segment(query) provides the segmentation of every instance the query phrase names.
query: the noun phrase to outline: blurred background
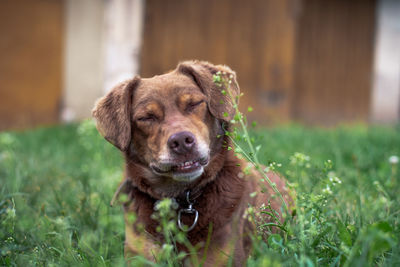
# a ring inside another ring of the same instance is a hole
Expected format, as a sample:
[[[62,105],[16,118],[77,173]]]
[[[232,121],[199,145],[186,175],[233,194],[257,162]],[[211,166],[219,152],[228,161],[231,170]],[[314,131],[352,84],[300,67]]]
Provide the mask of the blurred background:
[[[398,123],[400,119],[400,1],[390,0],[184,0],[0,0],[0,130],[21,129],[84,119],[89,117],[95,100],[106,93],[115,84],[136,74],[148,77],[174,69],[178,62],[187,59],[197,59],[228,65],[237,72],[239,84],[244,95],[241,100],[242,109],[252,106],[255,110],[247,116],[265,125],[295,121],[309,125],[329,126],[344,123]]]

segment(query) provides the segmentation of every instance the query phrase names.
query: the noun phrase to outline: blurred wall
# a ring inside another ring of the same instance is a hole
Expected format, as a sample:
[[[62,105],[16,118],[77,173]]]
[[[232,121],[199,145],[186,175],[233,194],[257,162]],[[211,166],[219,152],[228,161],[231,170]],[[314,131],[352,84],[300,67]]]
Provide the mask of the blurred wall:
[[[104,1],[92,0],[79,1],[77,0],[67,0],[65,3],[65,44],[64,81],[63,96],[62,119],[66,121],[88,117],[90,116],[90,108],[98,97],[102,95],[104,61],[102,55],[104,47],[103,32]]]
[[[105,46],[104,55],[104,79],[103,92],[107,92],[118,83],[124,80],[132,78],[132,76],[138,73],[139,67],[139,62],[141,39],[142,39],[144,0],[119,0],[117,1],[105,1],[105,8],[104,33],[104,40]]]
[[[40,125],[52,124],[62,121],[80,120],[91,116],[91,110],[96,100],[107,92],[114,85],[122,80],[133,77],[138,71],[138,61],[142,27],[144,0],[110,0],[106,1],[92,0],[35,0],[5,0],[0,2],[0,49],[2,56],[0,63],[0,130],[25,128]]]
[[[92,108],[96,100],[102,96],[116,84],[133,76],[137,72],[140,41],[141,37],[143,6],[143,0],[118,0],[110,1],[87,0],[83,1],[73,0],[66,0],[66,40],[64,98],[64,103],[61,117],[65,121],[77,120],[90,117]]]
[[[400,121],[400,1],[396,0],[384,0],[379,1],[376,34],[375,63],[374,86],[372,96],[372,120],[375,122],[387,122],[391,123]]]
[[[400,31],[399,0],[279,0],[200,0],[35,0],[1,0],[0,5],[0,47],[2,54],[0,65],[0,129],[22,128],[90,117],[90,113],[96,99],[112,88],[118,82],[139,73],[145,78],[173,69],[179,61],[187,59],[200,59],[231,66],[237,73],[244,96],[241,100],[242,110],[252,105],[255,111],[249,114],[249,118],[264,123],[277,123],[294,120],[311,124],[332,125],[343,122],[373,121],[380,122],[400,122],[400,70],[399,45]]]

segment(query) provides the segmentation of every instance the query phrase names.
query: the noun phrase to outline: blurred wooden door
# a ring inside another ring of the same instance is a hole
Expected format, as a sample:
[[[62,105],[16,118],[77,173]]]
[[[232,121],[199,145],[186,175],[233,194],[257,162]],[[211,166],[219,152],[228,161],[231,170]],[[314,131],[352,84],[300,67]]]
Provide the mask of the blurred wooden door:
[[[376,0],[304,0],[302,6],[298,24],[295,67],[294,98],[292,105],[292,118],[306,123],[331,125],[341,122],[367,121],[369,117],[372,86],[373,56],[374,51]]]
[[[0,130],[8,128],[18,128],[56,122],[58,118],[61,94],[63,26],[63,0],[0,0],[0,50],[1,54],[0,67]]]
[[[244,95],[241,100],[242,110],[250,106],[254,107],[255,112],[249,114],[249,118],[270,122],[289,119],[290,113],[290,102],[292,91],[292,69],[294,61],[294,48],[296,0],[253,0],[249,1],[237,0],[148,0],[146,3],[144,37],[141,54],[140,74],[144,77],[148,77],[165,72],[174,68],[179,61],[190,59],[206,60],[216,64],[224,64],[228,65],[237,72],[238,80]]]
[[[365,121],[369,118],[371,88],[376,4],[374,0],[251,0],[247,1],[235,0],[147,0],[146,5],[144,36],[141,57],[141,75],[147,77],[173,69],[179,61],[187,59],[200,59],[231,66],[237,73],[241,88],[245,95],[241,100],[241,109],[245,110],[249,106],[253,106],[255,111],[250,114],[250,119],[256,119],[265,123],[295,120],[307,123],[331,125],[343,121]]]

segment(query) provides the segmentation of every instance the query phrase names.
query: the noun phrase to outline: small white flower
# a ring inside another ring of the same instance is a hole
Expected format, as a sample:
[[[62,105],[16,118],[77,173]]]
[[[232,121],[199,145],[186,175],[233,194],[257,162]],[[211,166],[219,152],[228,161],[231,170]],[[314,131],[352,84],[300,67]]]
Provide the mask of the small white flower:
[[[390,202],[389,201],[386,197],[382,196],[381,195],[378,199],[379,204],[382,205],[386,205]]]
[[[399,157],[395,155],[392,155],[389,159],[390,164],[394,165],[399,163]]]
[[[332,193],[331,189],[330,188],[328,184],[326,187],[327,188],[325,188],[321,191],[325,194],[327,194],[331,195]]]
[[[16,210],[13,208],[8,208],[6,209],[6,213],[11,219],[12,217],[12,219],[16,217]]]
[[[171,244],[163,244],[162,246],[162,250],[164,250],[171,251],[173,248]]]
[[[337,184],[341,184],[342,182],[339,178],[335,176],[336,177],[330,177],[329,180],[334,184],[332,185]]]
[[[333,171],[329,171],[328,173],[328,177],[332,178],[336,176],[336,173]]]

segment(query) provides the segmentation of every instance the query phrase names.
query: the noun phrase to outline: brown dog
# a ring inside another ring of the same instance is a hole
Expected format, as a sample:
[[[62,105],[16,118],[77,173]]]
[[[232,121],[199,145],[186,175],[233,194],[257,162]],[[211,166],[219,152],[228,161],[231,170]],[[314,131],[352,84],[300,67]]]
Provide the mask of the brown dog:
[[[242,170],[246,163],[237,158],[229,147],[230,141],[223,131],[228,130],[235,111],[232,98],[240,94],[234,71],[225,66],[216,66],[207,62],[189,61],[179,64],[175,70],[165,74],[146,79],[135,77],[116,86],[104,97],[98,101],[93,111],[93,115],[97,120],[97,128],[104,137],[124,153],[126,161],[125,190],[130,200],[124,209],[126,214],[134,212],[138,218],[133,225],[126,219],[126,237],[125,250],[127,254],[141,254],[152,260],[163,237],[155,228],[160,224],[151,217],[156,201],[165,198],[175,198],[180,206],[178,224],[192,227],[187,233],[187,238],[193,245],[205,243],[209,234],[209,228],[212,224],[212,230],[209,247],[206,253],[205,265],[224,264],[228,259],[228,255],[233,255],[233,263],[238,266],[244,263],[249,253],[251,244],[249,234],[254,228],[253,224],[243,216],[248,205],[258,206],[271,202],[273,208],[279,211],[282,204],[270,188],[262,194],[258,183],[262,177],[254,171],[246,175]],[[230,88],[221,88],[214,83],[213,77],[218,71],[232,80]],[[267,174],[287,199],[285,182],[272,172]],[[145,231],[138,231],[138,225],[144,226]],[[230,96],[220,91],[230,89]],[[187,249],[178,244],[179,251]],[[250,197],[252,192],[258,192],[255,197]],[[205,252],[200,248],[199,257]]]

